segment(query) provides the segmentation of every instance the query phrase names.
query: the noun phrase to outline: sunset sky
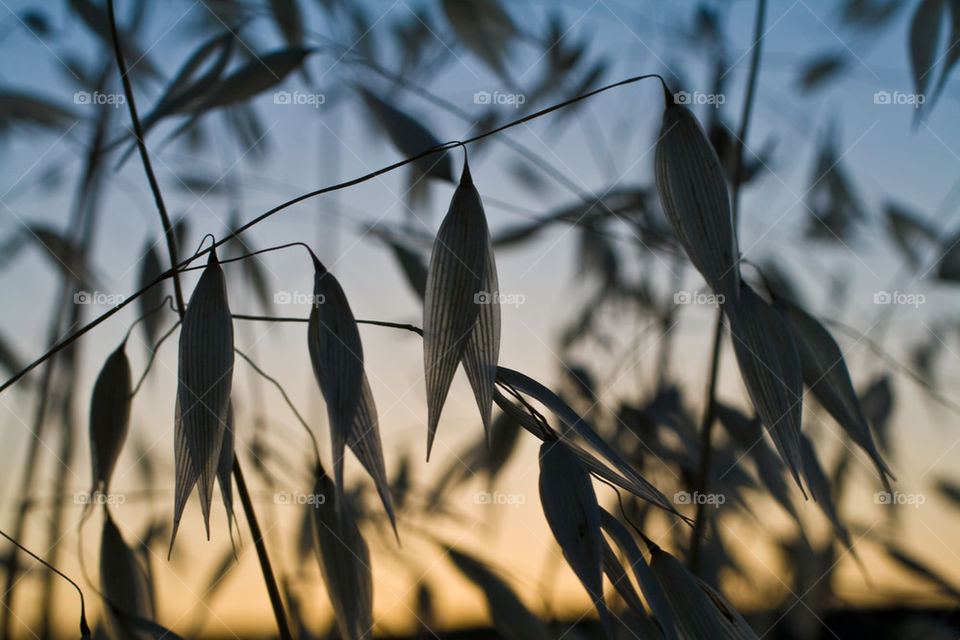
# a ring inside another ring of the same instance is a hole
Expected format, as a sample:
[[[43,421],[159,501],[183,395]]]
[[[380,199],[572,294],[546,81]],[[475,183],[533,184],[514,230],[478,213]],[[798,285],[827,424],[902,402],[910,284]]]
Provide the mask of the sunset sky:
[[[876,104],[875,92],[912,94],[905,11],[879,38],[838,29],[833,1],[771,0],[748,152],[772,149],[772,162],[743,195],[739,250],[755,264],[774,257],[802,288],[813,311],[868,333],[883,315],[896,314],[884,334],[869,334],[900,361],[935,327],[950,326],[938,364],[938,388],[955,401],[960,368],[956,290],[931,278],[938,255],[924,255],[919,277],[903,276],[902,261],[876,221],[850,247],[799,242],[809,215],[803,203],[820,141],[831,130],[844,165],[872,217],[890,200],[904,204],[948,236],[960,225],[960,131],[958,79],[949,80],[937,106],[917,125],[909,104]],[[370,172],[401,158],[351,92],[351,81],[388,89],[386,81],[319,52],[308,58],[309,82],[296,72],[276,88],[324,96],[324,104],[275,104],[273,89],[254,100],[268,139],[268,155],[257,161],[210,115],[211,144],[195,155],[180,143],[160,144],[176,125],[165,124],[147,138],[170,214],[189,220],[190,234],[182,253],[192,253],[205,233],[224,236],[234,204],[243,222],[299,194]],[[450,184],[433,181],[425,205],[411,212],[404,203],[405,177],[396,171],[358,186],[296,204],[248,232],[245,240],[256,249],[298,240],[309,243],[344,287],[356,318],[422,324],[421,306],[387,249],[362,233],[373,222],[405,223],[433,235],[454,191]],[[882,488],[859,449],[854,485],[840,507],[856,541],[865,533],[888,535],[960,585],[957,510],[932,489],[939,477],[960,481],[958,413],[935,403],[908,379],[893,373],[896,384],[892,466],[902,493],[925,496],[923,505],[900,509],[899,530],[893,530],[872,495]],[[523,505],[477,505],[478,480],[453,495],[450,506],[466,520],[431,533],[495,563],[531,608],[595,613],[547,528],[537,494],[536,440],[523,432],[520,447],[496,489]],[[276,566],[283,575],[305,576],[304,604],[309,622],[330,621],[330,611],[315,562],[294,557],[301,512],[273,501],[274,491],[309,492],[310,442],[279,395],[238,358],[234,382],[240,452]],[[612,183],[652,185],[653,150],[664,102],[658,82],[647,80],[592,97],[561,129],[555,113],[499,135],[526,144],[589,193]],[[425,464],[426,414],[421,339],[409,332],[367,325],[361,328],[368,376],[376,398],[389,475],[409,453],[416,485],[423,493],[482,428],[465,375],[457,373],[429,464]],[[690,91],[709,92],[711,63],[692,51],[679,32],[694,4],[653,1],[522,2],[503,2],[518,25],[544,25],[548,14],[560,13],[569,30],[564,38],[587,42],[590,55],[611,62],[600,85],[643,73],[676,73]],[[497,252],[500,289],[520,302],[502,307],[501,363],[552,386],[560,379],[559,334],[591,293],[591,284],[575,278],[576,236],[567,226],[555,226],[521,249]],[[274,629],[248,528],[240,515],[240,557],[210,609],[192,607],[229,545],[226,521],[217,496],[210,542],[205,541],[198,501],[190,501],[171,561],[155,556],[160,621],[183,634],[202,618],[207,632]],[[168,340],[134,403],[130,438],[111,484],[130,498],[112,511],[129,543],[152,521],[170,521],[173,499],[173,413],[177,365],[175,340]],[[68,69],[76,55],[92,61],[99,44],[62,3],[0,1],[0,87],[39,95],[82,113]],[[83,120],[63,136],[15,130],[2,137],[0,240],[4,245],[30,222],[65,228],[91,122]],[[437,592],[440,623],[452,626],[488,621],[482,597],[417,530],[425,523],[399,521],[402,549],[388,536],[371,533],[378,633],[411,631],[417,579],[424,574]],[[123,296],[136,290],[143,245],[158,238],[161,229],[139,159],[135,154],[109,177],[92,254],[97,293]],[[9,260],[0,256],[0,333],[27,362],[44,352],[58,278],[47,258],[32,246]],[[236,322],[236,344],[280,381],[317,434],[329,468],[327,419],[307,353],[305,324]],[[494,232],[576,201],[554,183],[535,193],[514,180],[517,157],[506,145],[491,141],[470,153],[471,170]],[[731,575],[727,594],[746,611],[765,608],[764,594],[786,592],[771,538],[788,529],[787,515],[770,499],[753,504],[756,520],[739,520],[726,532],[731,554],[750,567],[749,580]],[[872,541],[855,546],[870,572],[872,590],[848,555],[839,564],[838,594],[844,604],[941,603],[934,590],[895,567]],[[657,337],[629,319],[619,323],[612,351],[579,354],[595,370],[609,372],[634,342],[637,353],[601,392],[603,411],[654,386]],[[34,406],[28,387],[19,386],[0,394],[0,527],[12,527]],[[133,305],[93,331],[83,343],[84,374],[78,381],[78,424],[84,426],[71,465],[69,500],[90,487],[86,403],[98,370],[138,315]],[[190,25],[203,2],[170,1],[151,8],[142,41],[153,64],[170,78],[203,38]],[[707,306],[684,311],[674,332],[673,370],[695,416],[705,389],[714,311]],[[515,93],[470,52],[461,51],[429,83],[430,92],[471,113],[476,91]],[[738,122],[748,67],[755,3],[734,1],[725,22],[731,54],[721,115],[733,127]],[[271,294],[311,292],[314,270],[304,250],[294,248],[262,257]],[[473,127],[410,93],[397,91],[394,104],[420,119],[441,141],[467,138]],[[853,59],[839,80],[806,95],[798,89],[799,71],[817,53],[848,51]],[[267,462],[279,485],[267,488],[249,463],[253,416],[269,416],[268,439],[284,458]],[[858,390],[889,368],[863,343],[838,333]],[[233,313],[261,314],[237,263],[225,266]],[[546,66],[535,47],[520,45],[512,58],[511,73],[520,87],[536,79]],[[388,24],[425,5],[419,2],[377,0],[364,3],[369,22]],[[719,398],[742,406],[748,400],[730,350],[722,357]],[[78,580],[77,508],[70,507],[59,567]],[[59,35],[41,40],[20,27],[14,15],[42,5]],[[35,495],[49,500],[58,441],[47,433]],[[100,518],[98,513],[82,529],[86,571],[96,576]],[[261,52],[282,46],[279,32],[266,20],[257,20],[246,33]],[[144,495],[136,445],[150,449],[157,469],[156,495]],[[38,506],[25,542],[44,556],[49,508]],[[873,296],[885,291],[924,295],[923,305],[878,309]],[[798,508],[817,534],[829,535],[825,517],[791,485]],[[831,418],[820,419],[822,457],[831,463],[841,440]],[[26,625],[39,600],[38,579],[29,577],[17,599]],[[134,331],[128,345],[135,380],[147,365],[142,332]],[[75,629],[75,594],[59,586],[63,629]],[[184,188],[185,177],[217,181],[229,169],[230,177],[207,195]],[[141,114],[155,102],[162,86],[136,87]],[[275,315],[307,317],[308,304],[275,305]],[[376,43],[385,65],[399,56],[387,38]],[[705,290],[698,274],[687,268],[682,289]],[[347,456],[348,480],[365,478],[355,458]],[[670,265],[647,261],[668,288]],[[843,273],[851,282],[840,295],[830,286]],[[597,484],[602,504],[616,504],[612,491]],[[129,122],[124,106],[109,138]],[[302,2],[317,25],[320,3]],[[667,470],[649,478],[672,486]],[[626,253],[632,248],[625,233],[616,245]],[[188,294],[198,274],[183,277]],[[458,174],[463,153],[451,153]],[[90,307],[87,320],[109,307]]]

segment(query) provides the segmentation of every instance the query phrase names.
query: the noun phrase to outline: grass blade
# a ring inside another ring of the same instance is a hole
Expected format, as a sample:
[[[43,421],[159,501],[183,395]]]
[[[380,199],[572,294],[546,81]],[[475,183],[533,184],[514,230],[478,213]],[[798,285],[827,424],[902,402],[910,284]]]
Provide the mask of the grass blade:
[[[358,409],[363,399],[364,365],[363,350],[358,328],[344,291],[334,276],[314,257],[315,274],[314,279],[314,297],[308,324],[308,348],[314,373],[327,407],[328,422],[330,427],[335,481],[338,503],[343,491],[343,461],[345,446],[357,418]]]
[[[515,592],[506,583],[481,561],[451,547],[447,553],[456,568],[484,592],[491,618],[497,631],[508,640],[548,640],[552,637],[543,623],[527,609]]]
[[[668,104],[663,115],[660,134],[655,153],[655,179],[663,209],[687,255],[716,294],[724,296],[720,304],[736,300],[739,294],[739,254],[725,175],[715,151],[692,112],[683,105],[676,104],[671,96],[667,95]]]
[[[860,447],[870,456],[887,491],[891,491],[888,476],[893,477],[875,444],[866,418],[853,386],[843,354],[833,337],[823,325],[796,305],[780,299],[776,306],[783,311],[792,328],[800,358],[804,382],[821,404]]]
[[[358,528],[349,506],[342,502],[337,509],[332,502],[336,486],[319,466],[316,473],[315,496],[324,496],[324,500],[317,499],[311,507],[315,551],[341,636],[348,640],[368,639],[372,637],[373,617],[373,583],[368,547]]]
[[[214,480],[216,476],[224,434],[232,384],[234,357],[233,327],[223,272],[217,259],[215,251],[211,251],[208,263],[196,286],[188,304],[181,328],[179,348],[179,382],[177,394],[180,429],[198,486],[206,531],[209,540],[209,515]],[[190,478],[179,471],[177,480]],[[175,523],[180,515],[175,509]],[[175,449],[181,449],[178,441]],[[178,467],[183,463],[178,458]]]
[[[660,585],[630,533],[622,523],[606,510],[601,509],[601,524],[603,529],[614,539],[621,551],[625,555],[661,631],[667,640],[678,640],[669,602]]]
[[[131,403],[131,371],[123,343],[109,356],[100,372],[94,386],[90,408],[89,432],[91,453],[93,482],[91,492],[101,491],[107,494],[111,477],[128,432]]]
[[[366,88],[360,87],[358,89],[369,111],[387,134],[396,148],[406,157],[415,156],[441,144],[440,140],[418,121],[406,113],[388,103]],[[414,170],[420,175],[424,175],[453,182],[453,167],[449,153],[437,151],[413,162]]]
[[[473,184],[468,166],[465,162],[461,180],[454,194],[448,211],[438,230],[428,269],[423,325],[424,359],[428,412],[427,461],[430,455],[441,412],[457,367],[467,349],[479,319],[486,323],[491,322],[491,316],[482,314],[477,302],[484,295],[483,284],[491,281],[485,270],[491,260],[489,231],[479,194]],[[492,350],[492,327],[484,326],[476,344],[489,356]],[[486,392],[486,387],[474,385],[474,391],[479,403]],[[490,414],[481,407],[481,414],[488,423]]]
[[[575,454],[560,441],[548,441],[541,444],[539,456],[540,467],[539,486],[541,504],[549,526],[562,551],[565,558],[595,604],[602,624],[609,638],[613,638],[613,629],[602,591],[603,540],[600,528],[600,511],[590,476]]]
[[[137,632],[135,626],[128,624],[124,617],[129,616],[150,620],[154,617],[150,585],[145,571],[134,553],[127,545],[108,511],[104,510],[105,518],[102,532],[100,554],[100,587],[107,604],[107,620],[113,637],[132,638],[143,638],[144,634]]]
[[[748,286],[743,286],[738,303],[727,308],[736,359],[745,385],[759,417],[770,434],[779,452],[799,487],[803,490],[799,475],[802,469],[799,441],[801,419],[803,378],[799,356],[790,328],[783,316],[763,300]]]

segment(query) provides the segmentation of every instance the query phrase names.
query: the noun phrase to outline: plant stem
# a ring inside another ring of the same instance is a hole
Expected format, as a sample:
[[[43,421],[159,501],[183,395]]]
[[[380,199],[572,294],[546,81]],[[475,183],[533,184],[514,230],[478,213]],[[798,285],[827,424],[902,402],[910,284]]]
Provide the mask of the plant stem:
[[[666,92],[666,86],[659,74],[643,74],[612,83],[567,100],[461,141],[450,141],[355,178],[306,193],[282,203],[248,221],[232,233],[186,259],[175,268],[166,271],[149,284],[127,297],[123,301],[62,340],[50,349],[0,385],[0,394],[49,358],[109,318],[143,294],[146,290],[168,278],[175,277],[175,272],[236,236],[283,210],[308,199],[361,184],[434,154],[470,144],[531,121],[606,91],[653,78],[659,79]]]
[[[171,264],[177,308],[182,321],[186,308],[180,282],[179,271],[179,263],[174,232],[149,157],[145,144],[143,131],[136,108],[133,92],[120,46],[115,16],[114,0],[109,0],[107,4],[108,14],[114,49],[142,163],[162,222]],[[281,640],[292,640],[279,590],[255,513],[242,473],[238,459],[234,457],[232,472],[234,477],[257,553],[280,634]]]
[[[753,43],[749,73],[740,124],[735,143],[733,180],[731,197],[732,203],[732,225],[736,234],[739,215],[740,192],[743,170],[743,150],[751,116],[762,45],[765,16],[766,0],[758,0],[754,26]],[[700,462],[696,490],[702,494],[708,492],[712,442],[712,429],[716,414],[716,386],[723,335],[723,307],[717,309],[715,325],[706,403],[700,427]],[[698,499],[690,548],[690,569],[695,575],[699,571],[701,543],[706,527],[706,504]]]
[[[107,7],[114,50],[120,73],[122,83],[142,163],[160,216],[172,267],[174,268],[174,289],[178,310],[182,318],[185,309],[183,295],[179,275],[175,268],[179,264],[175,235],[165,205],[145,144],[143,131],[137,111],[133,92],[119,42],[119,37],[115,19],[114,0],[109,0]]]
[[[715,420],[716,408],[716,385],[719,367],[723,333],[723,309],[718,309],[716,314],[710,370],[706,395],[707,400],[700,426],[700,461],[695,492],[702,494],[706,493],[709,487],[709,479],[711,451],[712,426]],[[696,501],[696,510],[690,550],[690,571],[697,575],[699,567],[701,543],[706,525],[705,511],[702,499]]]
[[[283,603],[277,583],[272,570],[271,564],[253,506],[238,459],[235,456],[232,470],[245,515],[247,519],[258,557],[277,624],[281,640],[292,640],[292,635],[285,616]]]

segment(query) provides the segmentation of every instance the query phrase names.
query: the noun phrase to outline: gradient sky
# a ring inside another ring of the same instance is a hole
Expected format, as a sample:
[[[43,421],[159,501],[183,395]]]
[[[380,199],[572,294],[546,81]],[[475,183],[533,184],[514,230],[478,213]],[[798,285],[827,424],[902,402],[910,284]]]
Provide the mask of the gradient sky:
[[[818,248],[798,241],[808,214],[802,203],[819,143],[832,125],[845,166],[874,217],[888,198],[906,204],[948,235],[960,224],[956,193],[960,154],[956,78],[924,122],[913,128],[911,106],[874,104],[875,91],[913,92],[906,47],[907,11],[879,38],[839,29],[833,2],[770,0],[750,150],[773,144],[774,156],[764,176],[744,192],[740,247],[753,262],[773,256],[801,283],[815,310],[867,331],[877,320],[874,293],[893,289],[927,296],[920,309],[900,308],[882,344],[903,359],[908,346],[957,313],[952,287],[900,277],[900,259],[875,222],[849,247]],[[222,131],[200,157],[175,144],[160,149],[153,160],[171,212],[191,221],[190,252],[204,233],[224,234],[228,203],[219,191],[200,198],[178,187],[178,174],[218,178],[231,165],[242,221],[304,192],[368,172],[400,158],[353,99],[328,105],[274,105],[270,90],[255,101],[269,136],[270,156],[255,163]],[[257,227],[246,239],[257,248],[301,239],[312,244],[343,285],[357,317],[420,323],[420,307],[387,252],[357,232],[371,221],[401,222],[409,215],[399,197],[405,187],[400,172],[294,206]],[[645,81],[591,99],[576,117],[590,124],[556,127],[552,115],[504,134],[530,147],[588,191],[610,184],[611,172],[590,151],[604,148],[617,177],[625,184],[649,183],[662,102],[658,84]],[[709,69],[677,32],[693,2],[506,2],[519,24],[539,25],[559,5],[571,40],[589,40],[591,55],[611,59],[605,83],[641,73],[675,71],[691,90],[708,91]],[[558,378],[557,335],[591,290],[573,279],[575,234],[557,227],[523,250],[498,253],[501,292],[524,295],[524,304],[503,309],[502,363],[550,384]],[[932,403],[899,377],[893,423],[898,491],[928,495],[926,505],[902,513],[902,541],[918,555],[960,583],[960,557],[955,546],[956,514],[931,492],[930,481],[943,475],[958,480],[956,415]],[[547,531],[537,498],[534,442],[528,437],[498,490],[526,497],[522,507],[476,507],[471,486],[454,506],[476,519],[476,527],[445,532],[508,571],[530,606],[537,608],[544,568],[560,554]],[[26,220],[64,227],[80,161],[80,144],[90,125],[82,122],[64,138],[30,132],[5,136],[2,149],[0,237],[9,238]],[[389,472],[402,452],[422,461],[426,434],[421,345],[417,336],[366,326],[362,331],[368,371],[377,401]],[[64,35],[41,41],[17,27],[12,14],[38,3],[7,0],[0,7],[0,84],[72,106],[73,88],[63,64],[76,54],[91,60],[97,43],[59,3],[42,3]],[[107,294],[133,292],[141,248],[160,228],[141,168],[135,157],[112,176],[94,246],[94,272]],[[0,270],[0,329],[25,358],[42,354],[55,277],[40,254],[30,248]],[[238,342],[282,382],[326,444],[324,409],[310,370],[302,325],[246,324],[238,328]],[[190,502],[172,565],[157,557],[162,621],[170,623],[183,615],[227,544],[225,520],[217,510],[211,543],[204,543],[196,502]],[[164,491],[148,513],[168,518],[172,497],[172,424],[176,350],[169,341],[134,407],[132,439],[155,446]],[[481,196],[539,213],[572,202],[572,195],[551,184],[537,195],[521,188],[512,176],[515,158],[506,147],[493,143],[470,155],[472,172]],[[207,629],[248,623],[269,630],[271,622],[245,525],[241,527],[244,544],[239,568],[214,606]],[[2,446],[0,522],[11,524],[31,406],[23,389],[0,396]],[[862,549],[879,590],[871,594],[851,561],[841,562],[839,594],[845,602],[932,601],[930,588],[906,580],[868,548]],[[151,60],[171,76],[197,44],[184,13],[204,11],[200,3],[175,2],[151,13],[147,36]],[[458,374],[430,466],[418,465],[414,476],[425,486],[480,429],[466,379]],[[307,440],[275,392],[248,393],[251,370],[237,361],[238,415],[251,415],[252,404],[271,417],[270,435],[289,461],[306,465]],[[450,623],[484,619],[479,594],[409,535],[399,556],[418,562],[442,586],[441,620]],[[705,383],[712,309],[686,311],[676,330],[676,374],[695,399]],[[383,630],[402,630],[410,621],[410,571],[380,548],[375,552],[377,611]],[[727,36],[732,55],[722,114],[732,124],[740,117],[755,3],[741,0],[730,8]],[[470,112],[476,90],[507,90],[476,57],[462,51],[428,84],[431,91]],[[754,544],[747,524],[730,532],[737,558],[753,558],[755,584],[731,586],[745,606],[762,606],[755,594],[781,589],[770,550]],[[87,398],[98,368],[135,317],[131,307],[101,327],[84,342],[85,374],[79,382],[80,398]],[[812,54],[843,50],[854,56],[849,70],[824,90],[804,95],[797,90],[798,69]],[[300,249],[265,256],[272,291],[310,292],[313,269]],[[878,488],[861,455],[856,487],[843,506],[849,521],[863,528],[885,525],[871,495]],[[471,126],[402,91],[398,106],[420,117],[441,140],[465,138]],[[313,90],[331,96],[349,89],[345,81],[369,79],[326,56],[309,59]],[[645,339],[634,371],[603,393],[607,406],[653,380],[654,340]],[[840,335],[859,387],[884,368],[865,346]],[[295,536],[297,521],[262,490],[260,495],[272,542]],[[427,207],[413,213],[424,230],[435,230],[453,191],[448,184],[433,185]],[[538,51],[520,44],[510,69],[521,85],[543,71]],[[562,566],[552,605],[584,607],[587,599],[568,570]],[[950,334],[938,365],[941,389],[956,388],[959,341]],[[368,16],[389,24],[423,3],[366,2]],[[226,267],[234,312],[257,312],[235,265]],[[132,502],[114,511],[128,539],[142,530],[148,510]],[[745,394],[729,353],[724,356],[720,397],[740,402]],[[88,451],[83,438],[69,486],[77,492],[87,489]],[[279,34],[263,19],[250,32],[263,51],[280,45]],[[526,218],[487,201],[487,214],[494,230]],[[113,486],[137,485],[132,450],[121,459]],[[303,472],[281,468],[278,475],[288,491],[307,490]],[[86,564],[96,567],[97,524],[85,527]],[[843,300],[828,296],[830,279],[845,272],[852,278]],[[77,576],[75,533],[67,533],[64,569]],[[767,504],[760,527],[776,532],[784,514]],[[129,348],[135,374],[146,364],[137,331]],[[38,181],[45,169],[63,165],[63,179],[52,187]],[[825,421],[823,451],[836,451],[836,426]],[[287,544],[273,546],[280,567],[295,568]],[[137,93],[141,113],[157,98],[158,86]],[[823,521],[812,502],[800,507],[816,528]],[[320,586],[304,596],[323,603],[316,618],[328,616]],[[306,90],[302,76],[290,75],[281,88]],[[637,328],[625,322],[621,345],[631,344]],[[303,305],[277,309],[280,315],[307,315]],[[584,354],[599,366],[614,360],[610,354]],[[46,455],[41,478],[53,478],[52,456]],[[688,269],[686,289],[704,286]],[[488,519],[501,525],[481,534]],[[47,522],[35,517],[35,534]]]

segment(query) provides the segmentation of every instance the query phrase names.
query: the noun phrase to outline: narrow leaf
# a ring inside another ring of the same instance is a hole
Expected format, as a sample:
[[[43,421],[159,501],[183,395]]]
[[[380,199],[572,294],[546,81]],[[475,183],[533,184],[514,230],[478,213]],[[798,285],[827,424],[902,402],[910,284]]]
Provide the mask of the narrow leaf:
[[[909,51],[915,90],[917,94],[925,94],[931,80],[938,42],[938,38],[944,7],[943,0],[923,0],[917,6],[910,24],[909,37]]]
[[[217,468],[217,480],[226,512],[230,536],[232,541],[232,524],[236,518],[233,508],[232,477],[232,471],[235,454],[235,423],[233,403],[229,402],[228,404],[223,435],[223,441],[221,446]]]
[[[662,588],[670,607],[680,636],[686,640],[716,640],[728,637],[725,632],[718,613],[707,596],[699,587],[695,579],[680,563],[676,558],[658,547],[652,547],[650,566]]]
[[[825,327],[799,307],[781,299],[776,304],[790,323],[800,358],[804,382],[821,404],[860,447],[864,449],[874,462],[881,480],[890,492],[887,476],[893,476],[877,449],[851,380],[842,352],[833,337]]]
[[[215,252],[211,250],[208,262],[189,300],[181,329],[179,348],[179,381],[177,394],[180,434],[186,446],[181,448],[181,442],[176,442],[178,482],[182,479],[187,482],[192,474],[198,484],[206,531],[209,539],[209,515],[214,480],[217,473],[229,405],[234,361],[233,327],[224,276]],[[182,469],[184,452],[188,454],[193,471],[187,475]],[[174,513],[175,529],[182,511],[182,504]],[[178,484],[177,495],[181,495],[181,488]]]
[[[440,141],[418,121],[406,113],[389,104],[369,90],[361,87],[359,91],[367,107],[376,120],[387,134],[394,145],[404,157],[412,157],[440,145]],[[419,174],[453,182],[453,168],[450,156],[446,151],[438,151],[415,161],[414,165]]]
[[[298,46],[292,46],[256,57],[223,79],[196,110],[199,114],[214,108],[221,107],[248,100],[278,84],[288,75],[299,67],[312,50]]]
[[[799,475],[802,468],[799,446],[799,437],[801,420],[803,379],[799,355],[789,326],[783,316],[763,300],[747,285],[740,291],[740,299],[735,305],[726,307],[729,320],[734,349],[742,378],[759,417],[768,431],[798,485],[803,490]]]
[[[144,319],[142,323],[146,339],[147,351],[151,351],[160,333],[160,329],[163,313],[155,311],[162,303],[165,296],[165,283],[161,282],[153,286],[138,298],[138,307],[141,315]],[[157,279],[163,272],[162,264],[157,252],[157,243],[148,243],[143,249],[139,275],[139,287],[143,288]]]
[[[484,592],[489,612],[497,631],[509,640],[548,640],[552,637],[543,623],[527,609],[514,591],[498,576],[482,562],[451,547],[446,552],[453,563],[461,573],[475,584]]]
[[[494,389],[500,346],[501,323],[499,299],[499,286],[492,242],[488,234],[487,239],[487,254],[483,269],[483,275],[480,294],[474,298],[474,303],[480,307],[476,323],[468,339],[463,356],[463,365],[477,402],[480,411],[488,446],[490,442],[490,429]]]
[[[308,324],[308,348],[315,376],[326,404],[331,437],[334,472],[338,501],[343,492],[343,460],[345,445],[352,429],[363,397],[364,366],[362,345],[357,325],[344,292],[338,281],[315,257],[314,297]]]
[[[396,519],[392,501],[390,487],[385,468],[377,414],[373,396],[365,373],[362,382],[362,394],[353,425],[347,436],[346,443],[374,481],[379,496],[393,527],[395,535],[397,534]]]
[[[124,342],[108,357],[94,384],[90,408],[89,429],[93,477],[92,492],[101,491],[107,494],[111,477],[128,432],[131,403],[131,370],[125,351]]]
[[[337,509],[333,503],[336,487],[322,468],[318,466],[314,491],[316,498],[312,506],[314,547],[328,596],[334,611],[341,636],[347,640],[368,639],[372,637],[373,617],[373,585],[369,551],[348,505],[342,501]]]
[[[609,637],[613,638],[613,629],[602,591],[603,540],[600,528],[600,511],[590,476],[577,457],[560,440],[541,444],[539,456],[540,469],[539,486],[541,505],[550,528],[568,563],[581,582],[595,604],[603,627]]]
[[[804,472],[810,493],[832,525],[836,535],[846,546],[852,550],[852,545],[848,530],[842,523],[832,495],[830,483],[819,461],[812,443],[806,434],[800,434],[800,445],[801,455],[804,467]]]
[[[739,294],[739,257],[727,186],[722,167],[714,149],[692,112],[684,106],[675,103],[672,97],[667,95],[668,104],[665,110],[655,156],[655,178],[663,209],[687,255],[715,293],[724,297],[721,304],[736,300]]]
[[[152,636],[137,631],[135,625],[131,625],[124,617],[129,616],[150,620],[154,617],[150,586],[145,572],[134,553],[127,545],[108,511],[104,510],[105,518],[102,532],[100,552],[100,589],[106,601],[107,620],[113,637],[138,639]]]
[[[442,5],[447,18],[461,43],[465,46],[502,78],[509,80],[506,74],[506,64],[511,43],[520,36],[519,30],[509,15],[497,0],[443,0]]]
[[[615,541],[621,552],[625,555],[661,631],[667,640],[678,640],[669,603],[660,585],[629,532],[624,525],[611,514],[605,510],[601,509],[601,523],[603,528]]]
[[[483,287],[496,282],[496,275],[487,272],[494,267],[489,231],[479,194],[473,184],[467,162],[447,213],[438,231],[429,265],[424,306],[424,361],[428,411],[427,460],[430,454],[441,412],[458,364],[463,358],[484,423],[485,433],[489,430],[495,372],[483,370],[496,365],[499,346],[499,308],[490,303],[496,291],[484,291]]]
[[[652,503],[673,513],[677,513],[671,502],[657,489],[641,475],[592,429],[590,425],[553,392],[538,382],[519,372],[503,367],[497,367],[497,380],[533,397],[546,406],[571,430],[613,465],[628,481],[629,485],[624,487]],[[622,486],[624,485],[605,476],[605,478]],[[597,468],[590,464],[591,471],[597,472]],[[569,438],[569,435],[561,433],[561,437]],[[583,459],[582,455],[574,449],[575,453]]]
[[[296,0],[270,0],[270,6],[273,18],[288,44],[293,45],[301,45],[303,42],[303,18],[299,7]]]

